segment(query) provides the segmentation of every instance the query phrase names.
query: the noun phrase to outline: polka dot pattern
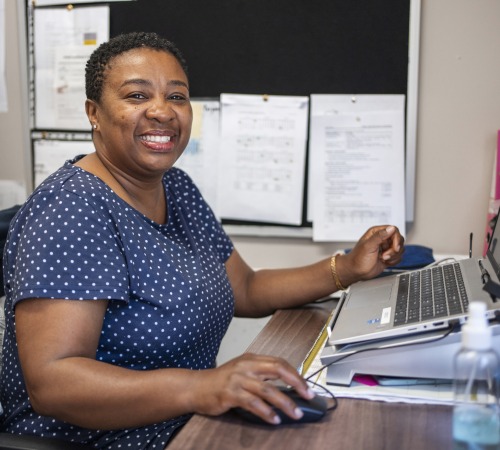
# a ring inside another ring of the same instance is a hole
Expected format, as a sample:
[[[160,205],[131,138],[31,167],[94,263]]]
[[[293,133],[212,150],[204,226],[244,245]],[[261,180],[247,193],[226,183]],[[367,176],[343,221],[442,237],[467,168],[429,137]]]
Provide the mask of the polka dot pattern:
[[[234,313],[234,299],[224,266],[233,249],[232,243],[188,176],[178,168],[172,168],[164,177],[168,210],[168,221],[164,226],[153,222],[118,197],[98,178],[68,162],[33,193],[12,223],[4,259],[6,297],[6,324],[0,392],[0,400],[4,408],[2,430],[18,434],[32,434],[92,444],[97,449],[163,449],[173,432],[188,420],[188,416],[137,429],[109,431],[83,429],[55,419],[40,416],[32,410],[22,377],[15,340],[14,307],[17,302],[29,297],[67,299],[76,301],[109,300],[96,356],[97,360],[137,370],[177,367],[200,370],[214,367],[220,344]]]

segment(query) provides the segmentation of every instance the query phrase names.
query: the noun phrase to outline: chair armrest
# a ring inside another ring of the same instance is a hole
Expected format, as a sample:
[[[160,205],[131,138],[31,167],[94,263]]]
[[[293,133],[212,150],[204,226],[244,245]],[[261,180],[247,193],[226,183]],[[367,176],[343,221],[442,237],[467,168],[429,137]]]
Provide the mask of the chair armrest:
[[[36,436],[16,435],[10,433],[2,432],[0,435],[0,449],[5,450],[81,450],[93,448],[93,447],[67,441],[57,439],[45,438]]]

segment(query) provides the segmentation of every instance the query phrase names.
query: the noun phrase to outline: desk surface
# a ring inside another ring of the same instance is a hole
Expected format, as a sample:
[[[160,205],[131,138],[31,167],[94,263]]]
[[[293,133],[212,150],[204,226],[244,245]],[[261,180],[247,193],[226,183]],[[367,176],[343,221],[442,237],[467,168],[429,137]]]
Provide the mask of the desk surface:
[[[215,417],[194,416],[169,445],[168,450],[232,450],[245,449],[274,450],[286,448],[286,450],[321,449],[418,450],[451,449],[451,407],[447,406],[388,403],[349,399],[339,399],[338,407],[318,423],[279,426],[275,427],[248,423],[231,414]],[[277,311],[249,348],[249,352],[281,356],[298,367],[318,336],[330,313],[333,303],[311,305],[298,309]]]

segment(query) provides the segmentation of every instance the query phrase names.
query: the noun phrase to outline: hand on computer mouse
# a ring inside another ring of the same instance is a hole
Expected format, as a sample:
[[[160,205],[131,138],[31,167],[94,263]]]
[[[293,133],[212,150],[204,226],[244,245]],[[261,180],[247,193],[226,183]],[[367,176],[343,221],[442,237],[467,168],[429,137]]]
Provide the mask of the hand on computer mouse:
[[[326,399],[320,396],[316,396],[309,400],[303,398],[293,389],[282,387],[278,387],[279,391],[288,397],[292,401],[296,404],[296,409],[301,412],[294,419],[275,406],[270,405],[275,413],[278,420],[274,424],[281,424],[304,423],[319,421],[326,413],[328,407]],[[253,423],[264,424],[270,424],[258,416],[243,408],[234,408],[234,412],[242,418]]]
[[[291,398],[280,391],[276,384],[284,385],[294,389],[297,395],[305,400],[314,398],[314,393],[309,387],[306,381],[300,376],[295,368],[282,358],[266,355],[258,355],[246,353],[215,368],[200,372],[196,377],[196,382],[192,384],[193,388],[187,394],[192,411],[200,414],[211,415],[218,415],[226,412],[234,408],[242,408],[251,412],[271,424],[278,424],[282,422],[276,411],[278,409],[288,416],[296,420],[303,418],[303,412]]]

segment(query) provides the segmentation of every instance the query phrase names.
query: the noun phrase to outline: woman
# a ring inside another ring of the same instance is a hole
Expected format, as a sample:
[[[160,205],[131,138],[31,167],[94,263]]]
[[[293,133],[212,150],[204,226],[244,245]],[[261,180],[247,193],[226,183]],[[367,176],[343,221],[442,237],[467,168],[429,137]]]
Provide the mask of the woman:
[[[300,416],[293,403],[266,380],[279,380],[296,389],[305,399],[313,396],[306,383],[286,361],[272,357],[247,354],[216,368],[215,360],[222,338],[233,315],[252,317],[268,315],[277,309],[298,306],[327,295],[358,280],[371,278],[401,259],[403,239],[394,226],[370,228],[349,254],[297,269],[254,271],[244,262],[187,175],[173,167],[189,141],[192,117],[185,63],[175,46],[154,34],[134,33],[119,36],[100,46],[91,57],[86,68],[86,110],[92,129],[95,152],[67,163],[35,190],[13,221],[5,253],[6,308],[7,322],[1,392],[5,412],[2,429],[13,433],[36,434],[89,443],[98,448],[164,448],[174,432],[194,413],[217,415],[242,406],[270,423],[279,423],[268,402],[295,419]]]

